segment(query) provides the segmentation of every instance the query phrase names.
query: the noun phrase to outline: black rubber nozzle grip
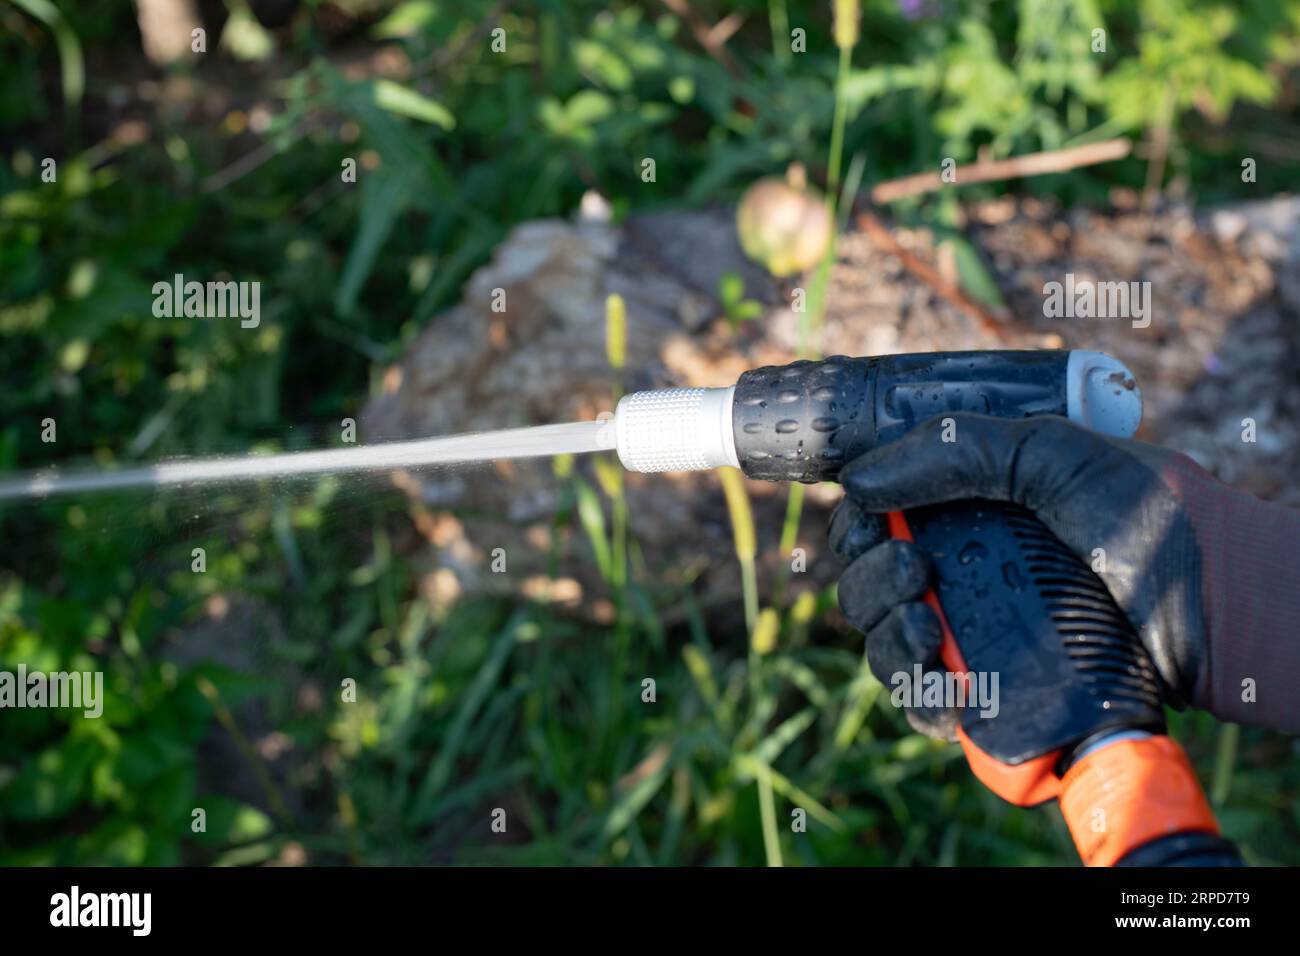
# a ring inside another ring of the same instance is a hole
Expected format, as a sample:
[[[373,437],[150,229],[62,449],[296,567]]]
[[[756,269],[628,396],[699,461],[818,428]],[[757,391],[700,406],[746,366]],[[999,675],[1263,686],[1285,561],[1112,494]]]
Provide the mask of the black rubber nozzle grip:
[[[877,445],[893,441],[926,420],[950,412],[963,411],[1017,418],[1046,414],[1068,416],[1068,350],[917,353],[873,358],[832,357],[752,370],[743,374],[735,387],[732,416],[738,464],[749,477],[768,480],[811,482],[835,479],[844,463]]]

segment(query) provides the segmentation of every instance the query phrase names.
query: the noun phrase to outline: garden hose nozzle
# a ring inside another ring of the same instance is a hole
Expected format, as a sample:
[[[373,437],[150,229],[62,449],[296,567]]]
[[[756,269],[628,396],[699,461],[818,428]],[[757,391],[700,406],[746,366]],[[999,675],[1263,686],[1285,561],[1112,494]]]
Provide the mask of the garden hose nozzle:
[[[1214,821],[1178,745],[1164,737],[1163,705],[1155,670],[1131,624],[1094,571],[1055,537],[1031,511],[1009,503],[975,500],[892,513],[886,520],[892,537],[915,541],[932,559],[935,585],[925,597],[942,624],[941,660],[950,672],[999,674],[1004,691],[996,729],[969,707],[959,718],[958,736],[975,775],[1002,797],[1023,806],[1059,798],[1086,863],[1112,863],[1152,834],[1210,830]],[[970,351],[864,358],[834,357],[746,371],[732,387],[669,389],[631,393],[618,403],[607,444],[613,445],[625,467],[641,473],[737,466],[750,478],[777,481],[834,481],[847,462],[928,422],[937,422],[935,441],[961,441],[960,435],[944,436],[945,415],[964,411],[1005,418],[1059,416],[1107,436],[1131,438],[1142,419],[1142,396],[1132,373],[1119,361],[1096,351]],[[1098,794],[1108,794],[1111,817],[1124,823],[1099,840],[1088,823]],[[1163,788],[1140,784],[1160,778]]]
[[[870,358],[834,357],[746,371],[734,386],[715,388],[674,388],[630,393],[619,401],[614,418],[615,448],[626,469],[642,472],[698,470],[729,465],[739,467],[751,478],[811,482],[834,480],[844,462],[876,445],[896,439],[917,424],[946,412],[964,411],[1011,417],[1061,415],[1101,433],[1125,438],[1134,434],[1142,416],[1141,396],[1133,376],[1121,362],[1100,352],[1075,351],[988,351],[915,354]]]

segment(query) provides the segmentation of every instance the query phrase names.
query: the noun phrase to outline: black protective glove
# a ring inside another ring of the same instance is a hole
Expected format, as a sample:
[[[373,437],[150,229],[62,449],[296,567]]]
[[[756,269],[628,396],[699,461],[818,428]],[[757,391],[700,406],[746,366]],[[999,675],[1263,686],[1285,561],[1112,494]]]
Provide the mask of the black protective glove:
[[[1300,644],[1292,630],[1300,614],[1300,514],[1264,503],[1223,486],[1183,455],[1138,442],[1104,438],[1057,417],[1012,420],[954,413],[955,441],[943,442],[937,419],[848,463],[839,477],[847,493],[831,521],[830,544],[847,566],[839,585],[840,605],[849,622],[866,634],[869,664],[881,682],[918,662],[928,669],[939,669],[940,629],[934,613],[919,600],[930,583],[930,561],[914,544],[888,539],[878,513],[973,498],[1013,502],[1034,511],[1045,526],[1098,574],[1132,624],[1156,669],[1166,703],[1204,707],[1224,719],[1300,731]],[[913,727],[935,736],[951,736],[954,720],[948,713],[912,708],[906,712]]]

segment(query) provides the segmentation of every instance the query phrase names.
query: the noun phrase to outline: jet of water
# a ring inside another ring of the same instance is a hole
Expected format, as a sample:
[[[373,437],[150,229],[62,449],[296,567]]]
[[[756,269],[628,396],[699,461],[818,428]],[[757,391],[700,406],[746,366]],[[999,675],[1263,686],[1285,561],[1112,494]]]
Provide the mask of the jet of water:
[[[172,461],[113,471],[80,471],[61,473],[55,470],[31,472],[0,481],[0,501],[26,498],[130,488],[175,486],[321,473],[337,473],[458,464],[503,459],[518,459],[607,450],[615,447],[615,433],[611,420],[549,425],[319,451]]]

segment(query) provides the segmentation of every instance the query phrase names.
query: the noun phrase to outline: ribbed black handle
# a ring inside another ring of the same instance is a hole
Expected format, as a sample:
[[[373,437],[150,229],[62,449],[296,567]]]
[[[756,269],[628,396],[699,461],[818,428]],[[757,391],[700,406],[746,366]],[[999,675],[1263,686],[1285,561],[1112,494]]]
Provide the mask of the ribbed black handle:
[[[1016,505],[978,500],[917,509],[905,513],[914,541],[933,561],[937,597],[966,666],[973,672],[998,675],[999,709],[996,732],[975,707],[962,712],[963,727],[974,742],[993,757],[1013,765],[1039,755],[1070,746],[1104,730],[1127,728],[1163,730],[1163,713],[1156,673],[1132,626],[1098,576],[1042,524],[1033,513]]]

